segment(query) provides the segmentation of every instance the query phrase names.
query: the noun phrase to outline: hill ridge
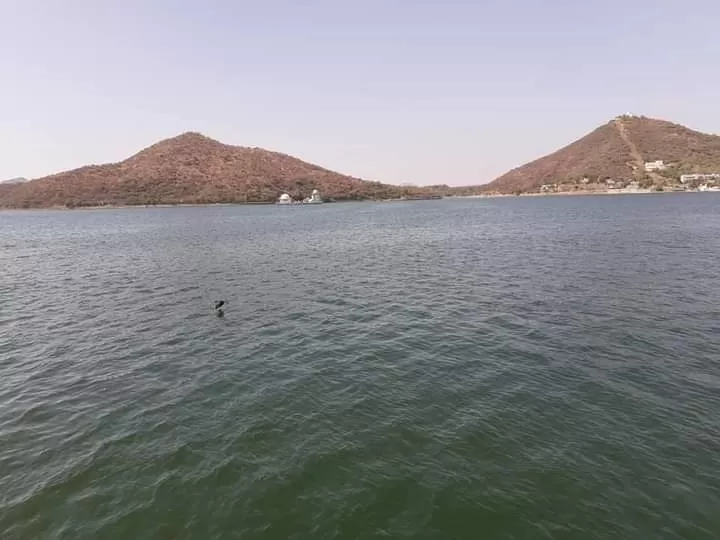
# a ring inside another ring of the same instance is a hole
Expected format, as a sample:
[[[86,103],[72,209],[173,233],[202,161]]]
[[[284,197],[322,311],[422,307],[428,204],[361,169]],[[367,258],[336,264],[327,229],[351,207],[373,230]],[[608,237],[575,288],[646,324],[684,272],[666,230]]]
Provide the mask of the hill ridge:
[[[493,191],[503,193],[539,191],[545,185],[564,185],[579,189],[581,185],[603,185],[610,180],[618,184],[636,182],[646,187],[654,186],[660,189],[677,184],[682,174],[691,173],[720,173],[720,136],[703,133],[669,121],[641,116],[621,115],[598,127],[584,136],[553,152],[510,170],[483,187],[483,191]],[[662,161],[657,169],[646,168],[646,162]]]
[[[421,189],[399,187],[365,180],[336,172],[283,153],[259,148],[228,145],[195,131],[189,131],[153,143],[121,161],[97,165],[88,165],[33,180],[23,184],[0,190],[0,207],[27,207],[174,204],[274,202],[284,192],[298,199],[308,196],[313,189],[319,189],[323,198],[335,200],[383,199],[418,193]]]

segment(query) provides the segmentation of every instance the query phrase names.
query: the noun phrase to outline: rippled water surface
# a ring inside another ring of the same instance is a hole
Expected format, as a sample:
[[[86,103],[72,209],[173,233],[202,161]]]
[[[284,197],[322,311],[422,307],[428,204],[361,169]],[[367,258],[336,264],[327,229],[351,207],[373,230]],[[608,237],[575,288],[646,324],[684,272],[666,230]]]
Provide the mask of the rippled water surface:
[[[0,539],[331,539],[720,538],[720,298],[717,266],[720,259],[720,196],[713,194],[604,197],[556,197],[327,205],[319,207],[212,207],[0,213]],[[222,297],[228,302],[224,318],[215,317],[211,304]]]

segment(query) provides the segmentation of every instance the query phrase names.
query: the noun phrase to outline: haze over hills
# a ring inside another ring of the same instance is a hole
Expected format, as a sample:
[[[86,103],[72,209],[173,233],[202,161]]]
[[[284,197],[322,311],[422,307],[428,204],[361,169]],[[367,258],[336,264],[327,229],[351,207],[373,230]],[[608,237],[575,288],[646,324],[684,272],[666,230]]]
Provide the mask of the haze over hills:
[[[195,132],[187,132],[179,136],[161,141],[118,163],[87,166],[9,187],[5,186],[0,191],[0,206],[16,208],[70,206],[215,203],[273,202],[285,191],[295,198],[307,197],[314,188],[319,189],[323,197],[338,200],[356,200],[372,198],[391,198],[414,193],[413,188],[403,188],[363,180],[334,172],[287,155],[262,149],[227,145]]]
[[[581,138],[553,153],[511,170],[480,189],[505,193],[538,191],[542,185],[553,184],[578,185],[585,177],[590,184],[602,183],[608,179],[620,182],[636,181],[647,186],[662,186],[678,180],[682,173],[720,173],[720,136],[705,134],[671,122],[639,116],[626,115],[615,118]],[[645,169],[645,163],[662,160],[667,169],[648,173]]]
[[[0,184],[14,184],[23,183],[28,181],[28,179],[23,177],[18,177],[9,179],[1,181],[0,180]]]

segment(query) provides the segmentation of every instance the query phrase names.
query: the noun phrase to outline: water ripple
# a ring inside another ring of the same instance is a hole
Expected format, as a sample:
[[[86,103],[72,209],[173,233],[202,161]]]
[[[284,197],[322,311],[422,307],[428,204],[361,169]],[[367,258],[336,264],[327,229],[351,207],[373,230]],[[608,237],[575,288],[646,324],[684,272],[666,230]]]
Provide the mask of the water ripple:
[[[692,196],[512,199],[326,206],[310,210],[267,207],[221,207],[90,212],[0,212],[4,273],[0,282],[0,467],[4,481],[0,499],[0,532],[3,538],[541,538],[717,538],[720,534],[720,419],[720,299],[711,269],[720,252],[720,219],[713,194]],[[228,302],[225,318],[216,317],[211,303],[222,297]]]

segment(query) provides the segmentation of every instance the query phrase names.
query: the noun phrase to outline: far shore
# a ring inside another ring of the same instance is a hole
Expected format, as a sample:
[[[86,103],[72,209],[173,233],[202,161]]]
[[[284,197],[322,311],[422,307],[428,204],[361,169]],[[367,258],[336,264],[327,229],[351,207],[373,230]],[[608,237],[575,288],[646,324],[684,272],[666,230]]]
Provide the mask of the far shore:
[[[535,192],[514,194],[492,193],[471,195],[452,195],[444,196],[438,199],[376,199],[354,200],[337,200],[326,204],[349,203],[397,202],[407,203],[446,199],[476,199],[499,198],[536,197],[579,196],[598,196],[607,195],[611,196],[626,195],[669,194],[708,193],[720,193],[720,190],[701,191],[697,190],[668,190],[659,191],[652,189],[646,189],[624,190],[618,189],[616,190],[585,190],[539,193]],[[274,202],[231,202],[229,203],[168,203],[140,205],[109,204],[105,205],[68,207],[61,205],[42,207],[14,208],[4,208],[0,207],[0,211],[47,210],[60,210],[64,211],[83,210],[101,210],[120,209],[192,207],[239,206],[278,205]]]
[[[585,190],[538,193],[537,192],[513,194],[503,194],[497,193],[487,194],[449,196],[445,198],[495,198],[518,197],[540,197],[569,196],[610,195],[610,196],[625,195],[665,194],[711,193],[715,192],[720,193],[720,191],[714,190],[710,191],[688,190],[667,190],[659,191],[652,189],[638,189],[634,190],[607,190],[603,191],[599,190]]]

